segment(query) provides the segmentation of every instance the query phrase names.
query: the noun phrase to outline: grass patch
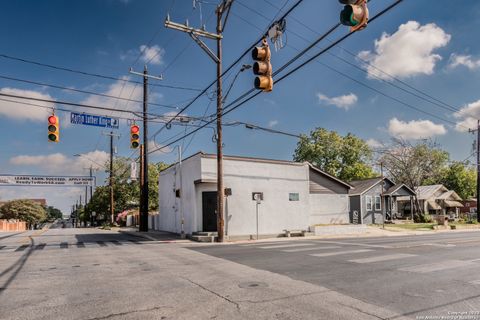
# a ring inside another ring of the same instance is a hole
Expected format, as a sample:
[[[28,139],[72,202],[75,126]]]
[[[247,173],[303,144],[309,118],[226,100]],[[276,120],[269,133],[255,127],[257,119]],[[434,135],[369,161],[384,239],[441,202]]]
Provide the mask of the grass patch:
[[[434,226],[438,224],[434,223],[409,223],[407,224],[398,224],[390,225],[387,227],[392,228],[396,228],[410,230],[434,230]]]

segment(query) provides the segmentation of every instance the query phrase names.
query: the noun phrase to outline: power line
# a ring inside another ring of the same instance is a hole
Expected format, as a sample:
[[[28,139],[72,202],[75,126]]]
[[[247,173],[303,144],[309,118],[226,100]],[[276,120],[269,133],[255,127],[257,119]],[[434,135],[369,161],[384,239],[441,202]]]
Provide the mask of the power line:
[[[230,66],[226,68],[220,76],[221,78],[228,72],[248,54],[263,38],[263,37],[267,35],[268,29],[258,40],[257,40],[238,57]],[[200,94],[178,112],[177,116],[184,112],[187,109],[202,95],[211,87],[216,83],[218,79],[213,80],[204,90],[202,90]],[[297,2],[285,12],[279,20],[283,19],[293,11],[303,0],[297,0]],[[153,138],[154,137],[165,127],[162,127],[153,134]],[[166,126],[171,123],[167,122]]]
[[[275,83],[279,83],[306,65],[333,47],[346,39],[356,32],[351,32],[341,37],[337,40],[331,44],[302,63],[298,66],[288,72],[277,80],[275,80]],[[234,104],[239,98],[227,106],[226,106],[225,110],[222,115],[222,116],[227,114],[235,110],[244,104],[260,94],[263,91],[257,91],[255,94],[247,98],[229,109],[227,109],[229,106]],[[214,122],[217,119],[215,118],[205,123],[205,124],[200,127],[191,131],[180,138],[162,147],[163,148],[167,147],[176,142],[187,137]],[[396,0],[395,2],[388,6],[383,10],[376,14],[369,22],[371,23],[378,18],[402,2],[404,0]],[[240,98],[243,97],[256,90],[255,89],[251,89],[243,94]],[[304,55],[307,50],[302,51]],[[305,48],[309,50],[309,47]]]
[[[3,58],[22,62],[52,69],[64,71],[93,77],[111,80],[116,81],[121,81],[127,83],[142,84],[141,82],[127,79],[121,78],[105,75],[83,71],[70,68],[52,65],[22,58],[15,57],[8,55],[0,53],[0,57]],[[192,91],[200,91],[200,89],[181,86],[168,85],[155,83],[153,86],[166,88],[183,90]]]
[[[128,101],[128,102],[143,103],[142,101],[129,98],[125,98],[117,96],[95,92],[84,90],[61,86],[53,84],[44,83],[35,81],[16,78],[11,77],[2,75],[0,75],[1,80],[2,79],[26,83],[31,84],[59,89],[86,94],[104,97],[114,99]],[[174,109],[178,109],[177,107],[170,105],[149,102],[149,104],[165,108]]]

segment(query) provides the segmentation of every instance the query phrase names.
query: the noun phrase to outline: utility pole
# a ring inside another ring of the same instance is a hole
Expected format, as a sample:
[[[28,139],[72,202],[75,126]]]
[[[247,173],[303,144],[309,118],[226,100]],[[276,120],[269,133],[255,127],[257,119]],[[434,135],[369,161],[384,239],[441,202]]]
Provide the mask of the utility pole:
[[[223,169],[222,113],[223,112],[222,89],[222,41],[224,28],[228,18],[233,0],[223,0],[221,4],[217,6],[216,11],[217,18],[216,33],[212,33],[208,32],[203,29],[198,29],[188,26],[188,22],[184,25],[170,21],[170,17],[168,15],[164,25],[169,28],[185,32],[198,44],[217,65],[217,142],[217,222],[218,242],[224,242],[224,192]],[[201,37],[217,41],[217,55],[201,40]]]
[[[102,133],[110,137],[110,155],[109,178],[110,200],[110,218],[112,225],[114,222],[114,191],[113,184],[114,180],[113,169],[113,159],[114,153],[113,138],[115,137],[119,138],[121,136],[116,134],[114,134],[112,130],[110,133]]]
[[[148,218],[149,198],[148,175],[148,121],[147,117],[148,113],[148,79],[150,78],[158,80],[163,80],[163,76],[157,77],[148,75],[147,67],[145,64],[143,73],[135,72],[130,68],[130,73],[137,75],[143,76],[143,148],[140,149],[142,159],[141,164],[141,175],[143,175],[143,182],[141,178],[140,204],[139,223],[139,232],[148,232]]]
[[[480,188],[480,120],[477,120],[477,129],[469,129],[469,132],[472,133],[476,131],[477,133],[476,145],[477,163],[476,167],[477,171],[477,184],[476,189],[477,199],[477,221],[480,222],[480,204],[479,200]]]

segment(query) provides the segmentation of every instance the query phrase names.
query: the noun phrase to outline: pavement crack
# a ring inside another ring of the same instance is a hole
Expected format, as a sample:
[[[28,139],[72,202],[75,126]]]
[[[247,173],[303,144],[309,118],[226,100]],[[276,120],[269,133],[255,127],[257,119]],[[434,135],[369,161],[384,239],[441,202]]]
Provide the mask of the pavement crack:
[[[295,295],[290,295],[283,297],[270,299],[260,300],[254,300],[256,301],[250,300],[244,300],[238,301],[242,303],[245,302],[254,304],[271,302],[284,300],[298,297],[314,295],[316,294],[323,293],[331,291],[332,290],[321,290],[323,291],[318,291],[314,292],[306,293]]]
[[[108,315],[100,317],[96,317],[87,319],[88,320],[97,320],[108,319],[113,317],[122,316],[135,313],[147,312],[150,311],[159,310],[163,308],[170,308],[167,306],[158,306],[150,308],[135,310],[117,313],[108,314]]]
[[[375,314],[370,313],[363,310],[359,308],[354,306],[348,305],[342,303],[338,303],[341,305],[348,308],[353,309],[357,311],[366,315],[368,315],[374,317],[378,319],[384,320],[388,318],[383,318]]]
[[[240,306],[237,302],[232,300],[227,297],[220,294],[214,291],[209,289],[202,285],[190,279],[183,277],[181,277],[185,280],[193,284],[210,293],[215,295],[220,298],[236,306],[236,307],[238,311],[240,310]]]

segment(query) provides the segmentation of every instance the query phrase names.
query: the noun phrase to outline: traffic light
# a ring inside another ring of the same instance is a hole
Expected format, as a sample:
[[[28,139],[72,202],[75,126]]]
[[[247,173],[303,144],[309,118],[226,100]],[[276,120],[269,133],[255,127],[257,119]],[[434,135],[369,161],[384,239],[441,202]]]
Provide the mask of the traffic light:
[[[48,138],[49,142],[59,142],[59,118],[53,114],[52,115],[48,117]]]
[[[130,142],[131,140],[130,148],[135,149],[139,147],[140,143],[139,138],[139,132],[140,130],[138,125],[134,124],[131,125],[130,134]]]
[[[352,27],[350,29],[351,33],[352,32],[363,29],[367,26],[368,21],[369,17],[369,12],[367,6],[367,0],[339,0],[339,2],[345,5],[343,9],[340,14],[340,20],[341,24]]]
[[[252,58],[257,61],[253,65],[253,72],[257,76],[254,81],[255,88],[263,91],[268,92],[272,91],[273,87],[272,71],[272,67],[270,61],[271,53],[266,39],[263,39],[261,47],[255,47],[252,51]]]

